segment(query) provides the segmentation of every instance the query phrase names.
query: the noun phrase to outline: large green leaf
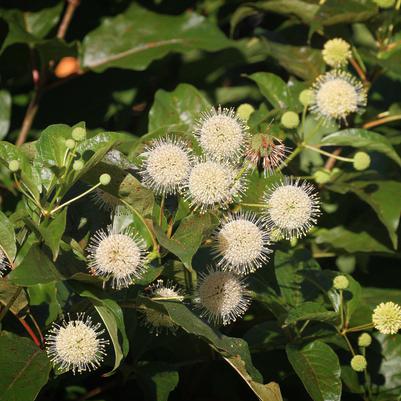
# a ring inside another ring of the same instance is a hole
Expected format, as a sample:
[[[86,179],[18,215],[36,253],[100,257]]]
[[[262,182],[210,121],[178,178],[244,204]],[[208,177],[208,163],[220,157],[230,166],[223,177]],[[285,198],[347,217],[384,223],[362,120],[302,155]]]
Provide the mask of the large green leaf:
[[[342,180],[339,183],[335,182],[334,184],[329,186],[329,188],[343,193],[346,192],[352,192],[371,206],[376,213],[381,222],[384,224],[387,229],[394,248],[396,248],[398,240],[397,231],[399,224],[401,209],[401,183],[396,181],[382,180],[371,180],[367,179],[355,180]]]
[[[40,390],[47,382],[51,366],[45,352],[35,345],[30,339],[17,336],[11,333],[3,331],[0,334],[0,349],[4,352],[0,352],[0,401],[31,401],[35,400]]]
[[[338,146],[348,146],[367,149],[365,150],[376,151],[385,154],[396,162],[401,166],[401,159],[388,139],[382,135],[374,132],[363,129],[346,129],[341,131],[335,132],[323,138],[320,145],[329,146],[333,145]]]
[[[29,286],[41,283],[47,283],[62,280],[63,276],[59,272],[46,254],[41,249],[38,244],[34,244],[29,250],[21,262],[8,276],[11,283],[22,286]]]
[[[7,305],[14,297],[15,299],[11,305],[10,309],[13,314],[17,314],[24,310],[28,307],[28,300],[24,291],[20,292],[21,288],[13,285],[5,278],[0,278],[0,304]],[[15,297],[16,294],[18,294],[16,298]]]
[[[339,319],[339,315],[335,312],[327,310],[321,303],[313,302],[305,302],[290,310],[286,319],[285,324],[294,324],[299,321],[312,320],[325,322],[332,323],[336,323]]]
[[[180,259],[188,269],[192,269],[191,265],[192,259],[202,243],[202,239],[218,224],[215,217],[211,214],[204,214],[202,215],[192,214],[183,219],[173,236],[169,239],[159,226],[155,226],[154,228],[157,239],[162,246],[180,258]]]
[[[340,401],[342,392],[341,371],[337,355],[328,345],[320,341],[315,341],[302,348],[297,347],[289,344],[286,349],[288,358],[292,366],[304,385],[309,394],[314,401]]]
[[[16,254],[16,239],[13,225],[7,217],[7,216],[0,211],[0,247],[6,256],[9,262],[11,263],[14,261]]]
[[[10,124],[11,108],[11,97],[8,91],[2,90],[0,90],[0,139],[2,139],[7,135],[9,128]]]
[[[156,93],[154,102],[149,112],[149,123],[148,130],[153,131],[161,127],[176,124],[184,124],[189,128],[193,127],[195,121],[198,119],[201,112],[209,110],[211,106],[204,96],[194,87],[188,84],[179,84],[175,90],[171,92],[167,92],[163,90],[156,91]]]
[[[114,17],[104,19],[101,25],[86,36],[83,43],[81,56],[83,67],[100,72],[111,67],[116,67],[137,70],[144,70],[152,61],[163,57],[170,52],[179,52],[183,53],[195,49],[200,49],[210,51],[216,51],[231,45],[230,41],[213,25],[205,20],[205,18],[192,12],[189,12],[179,16],[172,16],[157,14],[141,7],[134,3],[124,13]]]

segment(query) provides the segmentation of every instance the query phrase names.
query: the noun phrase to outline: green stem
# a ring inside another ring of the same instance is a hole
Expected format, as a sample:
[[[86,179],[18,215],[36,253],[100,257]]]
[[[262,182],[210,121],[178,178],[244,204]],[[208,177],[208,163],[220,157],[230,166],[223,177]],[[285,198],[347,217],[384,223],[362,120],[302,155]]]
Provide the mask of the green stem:
[[[7,304],[5,305],[0,314],[0,323],[2,320],[7,312],[16,300],[20,294],[23,288],[19,286],[13,295],[9,300]]]
[[[99,183],[89,189],[76,197],[71,199],[68,201],[60,205],[54,209],[50,211],[50,215],[54,214],[55,212],[72,203],[85,196],[103,184]]]
[[[240,206],[252,207],[261,208],[266,208],[268,207],[264,204],[260,204],[244,203],[240,203]]]
[[[347,344],[347,345],[351,352],[354,357],[356,354],[345,332],[340,333],[345,340]]]
[[[163,194],[160,205],[159,222],[159,226],[162,227],[164,212],[165,201],[165,197]]]
[[[344,303],[343,290],[339,290],[340,296],[340,311],[341,325],[341,329],[344,329]]]
[[[355,160],[352,158],[348,158],[340,156],[335,155],[329,152],[324,151],[319,148],[310,145],[304,144],[303,143],[303,147],[312,150],[316,152],[335,159],[347,162],[351,162],[351,163]]]
[[[356,326],[351,328],[347,328],[346,331],[347,333],[352,332],[357,332],[362,331],[373,328],[373,323],[367,323],[367,324]]]

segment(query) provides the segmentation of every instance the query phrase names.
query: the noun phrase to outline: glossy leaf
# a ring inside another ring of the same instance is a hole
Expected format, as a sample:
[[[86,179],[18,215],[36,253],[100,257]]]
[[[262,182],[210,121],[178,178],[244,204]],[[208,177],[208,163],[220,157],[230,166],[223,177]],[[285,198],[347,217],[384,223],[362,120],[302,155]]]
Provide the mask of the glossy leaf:
[[[314,401],[340,401],[342,392],[341,371],[337,355],[328,345],[320,341],[314,341],[302,348],[298,348],[292,345],[288,345],[286,349],[288,358],[292,366],[304,385],[309,394]]]
[[[15,296],[20,289],[20,288],[11,284],[8,280],[4,278],[0,278],[0,303],[4,306],[8,304]],[[24,313],[24,310],[28,309],[28,300],[26,295],[24,291],[21,291],[13,302],[10,307],[10,311],[14,314]]]
[[[0,247],[2,251],[3,251],[7,258],[9,263],[11,263],[14,261],[16,254],[16,239],[13,225],[7,217],[7,216],[0,211]]]
[[[178,16],[172,16],[157,14],[133,3],[124,13],[114,17],[104,19],[100,27],[86,35],[83,43],[81,56],[83,67],[100,72],[111,67],[125,68],[135,70],[144,70],[152,61],[163,57],[170,52],[179,52],[184,53],[194,49],[200,49],[210,51],[216,51],[231,45],[229,40],[215,27],[207,22],[205,18],[191,12]]]
[[[313,302],[305,302],[290,310],[286,319],[285,324],[294,324],[300,321],[312,320],[331,323],[337,323],[339,319],[339,315],[335,312],[327,310],[321,303]]]
[[[4,90],[0,90],[0,139],[3,139],[7,134],[10,126],[11,108],[11,98],[10,93]]]

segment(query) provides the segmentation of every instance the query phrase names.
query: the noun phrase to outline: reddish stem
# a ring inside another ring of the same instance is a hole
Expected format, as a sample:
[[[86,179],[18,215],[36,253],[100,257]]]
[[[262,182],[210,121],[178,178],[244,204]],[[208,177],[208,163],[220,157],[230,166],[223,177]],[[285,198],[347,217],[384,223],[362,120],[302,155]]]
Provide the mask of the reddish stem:
[[[41,344],[39,340],[31,328],[25,320],[17,316],[16,316],[17,318],[23,326],[30,336],[34,342],[38,347],[41,347]]]

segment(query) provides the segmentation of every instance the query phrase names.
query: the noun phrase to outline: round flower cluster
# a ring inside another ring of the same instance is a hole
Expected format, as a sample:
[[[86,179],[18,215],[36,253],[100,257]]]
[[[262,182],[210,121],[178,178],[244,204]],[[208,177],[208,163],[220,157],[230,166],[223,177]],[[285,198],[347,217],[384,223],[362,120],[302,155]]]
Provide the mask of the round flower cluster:
[[[332,67],[337,68],[345,67],[352,55],[349,44],[344,40],[340,38],[334,38],[326,42],[322,51],[322,55],[324,60],[326,64]]]
[[[377,330],[383,334],[396,334],[401,328],[401,306],[392,302],[388,302],[384,303],[380,303],[374,310],[372,316],[372,321],[374,326]]]

